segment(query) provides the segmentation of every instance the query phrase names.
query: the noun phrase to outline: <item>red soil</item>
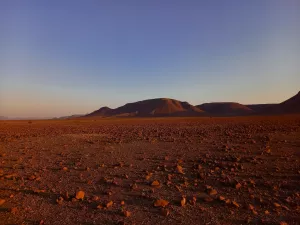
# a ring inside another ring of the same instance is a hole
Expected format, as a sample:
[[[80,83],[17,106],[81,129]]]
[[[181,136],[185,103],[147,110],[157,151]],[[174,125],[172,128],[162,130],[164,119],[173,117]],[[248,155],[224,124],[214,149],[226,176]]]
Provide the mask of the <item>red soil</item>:
[[[126,119],[89,117],[81,119],[38,121],[0,121],[0,224],[64,224],[68,225],[81,224],[89,225],[98,224],[281,224],[297,225],[300,220],[300,187],[299,182],[300,138],[300,116],[255,117],[208,118],[132,118]],[[162,112],[169,112],[163,108]]]

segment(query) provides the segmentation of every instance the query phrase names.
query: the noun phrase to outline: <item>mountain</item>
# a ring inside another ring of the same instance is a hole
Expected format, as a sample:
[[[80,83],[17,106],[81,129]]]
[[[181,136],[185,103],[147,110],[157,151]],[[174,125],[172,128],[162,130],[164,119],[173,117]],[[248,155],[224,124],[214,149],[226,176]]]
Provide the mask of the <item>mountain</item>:
[[[8,120],[9,118],[4,116],[0,116],[0,120]]]
[[[265,108],[261,113],[264,114],[293,114],[300,113],[300,93],[299,91],[296,95],[283,102],[279,104],[275,104]]]
[[[162,98],[158,98],[156,99],[152,99],[129,103],[115,109],[111,109],[107,107],[103,107],[86,116],[193,116],[202,115],[204,112],[200,109],[191,105],[187,102],[182,102],[174,99]]]
[[[251,104],[249,105],[244,105],[247,107],[251,109],[255,112],[258,113],[263,111],[267,108],[271,106],[277,105],[275,104]]]
[[[150,99],[126,104],[120,107],[113,109],[107,107],[103,107],[85,116],[89,117],[93,116],[108,117],[114,116],[115,117],[127,117],[138,116],[142,117],[169,116],[208,116],[206,115],[215,116],[234,116],[275,114],[294,113],[300,113],[300,91],[298,94],[287,100],[279,104],[259,104],[245,105],[234,102],[220,102],[206,103],[194,106],[186,102],[179,101],[174,99],[164,98]]]
[[[296,95],[285,101],[279,104],[279,106],[281,109],[283,111],[287,113],[300,113],[300,90]]]
[[[88,116],[101,116],[105,117],[106,116],[110,116],[110,111],[111,113],[112,109],[108,107],[101,107],[101,108],[87,115]]]
[[[250,108],[244,105],[238,103],[232,102],[215,102],[213,103],[206,103],[199,105],[195,106],[197,107],[212,115],[221,116],[231,116],[248,115],[254,113],[254,111]]]

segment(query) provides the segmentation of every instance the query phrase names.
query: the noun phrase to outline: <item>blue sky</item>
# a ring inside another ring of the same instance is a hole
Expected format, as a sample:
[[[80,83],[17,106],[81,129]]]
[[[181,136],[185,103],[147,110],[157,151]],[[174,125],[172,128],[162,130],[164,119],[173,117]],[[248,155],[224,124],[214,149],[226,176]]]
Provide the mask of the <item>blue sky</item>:
[[[185,1],[179,0],[124,1],[68,0],[2,0],[0,4],[0,116],[57,116],[90,112],[106,105],[114,107],[138,100],[160,97],[170,97],[195,104],[218,101],[234,101],[242,103],[266,103],[281,102],[300,91],[300,1],[296,0],[214,0],[210,1],[190,0]]]

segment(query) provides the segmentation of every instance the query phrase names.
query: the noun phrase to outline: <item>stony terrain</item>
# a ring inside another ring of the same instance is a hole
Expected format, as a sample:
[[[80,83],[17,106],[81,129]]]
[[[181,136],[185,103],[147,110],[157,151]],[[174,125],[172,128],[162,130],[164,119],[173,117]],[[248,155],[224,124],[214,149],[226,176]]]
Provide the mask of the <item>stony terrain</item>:
[[[245,224],[300,224],[300,116],[271,116],[269,117],[192,118],[165,118],[99,119],[95,118],[40,121],[0,121],[0,224],[80,224],[84,225],[93,224]]]

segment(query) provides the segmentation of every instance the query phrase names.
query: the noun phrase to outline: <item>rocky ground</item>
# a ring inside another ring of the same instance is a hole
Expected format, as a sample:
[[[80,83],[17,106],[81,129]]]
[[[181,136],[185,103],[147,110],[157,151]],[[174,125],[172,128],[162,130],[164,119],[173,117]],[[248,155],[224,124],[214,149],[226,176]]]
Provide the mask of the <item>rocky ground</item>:
[[[283,116],[278,117],[199,118],[111,119],[85,119],[38,121],[0,121],[0,224],[84,224],[232,224],[300,224],[300,116]]]

